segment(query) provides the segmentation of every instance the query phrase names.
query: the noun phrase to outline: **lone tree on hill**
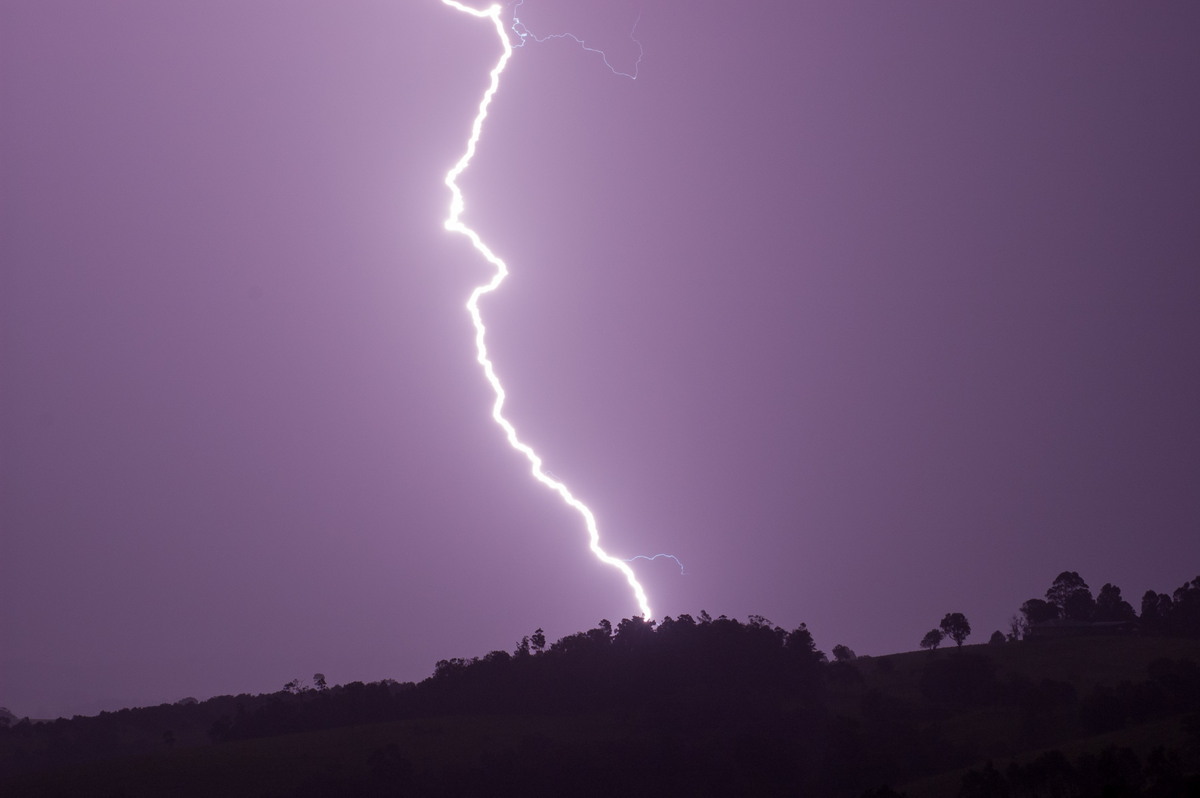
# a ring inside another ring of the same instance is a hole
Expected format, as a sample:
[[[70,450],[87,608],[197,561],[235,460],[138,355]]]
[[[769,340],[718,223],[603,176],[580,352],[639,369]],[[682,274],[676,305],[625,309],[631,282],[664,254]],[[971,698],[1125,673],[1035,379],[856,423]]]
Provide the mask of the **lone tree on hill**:
[[[947,614],[940,623],[940,628],[942,632],[956,643],[956,646],[961,647],[966,638],[971,634],[971,629],[968,621],[964,614],[956,612]]]
[[[931,651],[936,649],[941,643],[946,635],[939,629],[935,628],[926,633],[919,643],[921,647]]]

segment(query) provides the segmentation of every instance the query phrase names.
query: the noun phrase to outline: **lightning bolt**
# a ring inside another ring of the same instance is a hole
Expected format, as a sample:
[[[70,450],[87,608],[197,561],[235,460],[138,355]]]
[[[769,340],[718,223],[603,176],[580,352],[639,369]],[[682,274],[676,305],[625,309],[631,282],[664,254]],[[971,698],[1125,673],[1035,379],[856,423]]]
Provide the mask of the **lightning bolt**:
[[[620,571],[631,589],[643,617],[649,621],[653,616],[646,594],[628,561],[612,556],[602,548],[596,519],[591,509],[572,494],[566,485],[545,470],[541,456],[531,447],[520,439],[514,426],[503,414],[506,393],[489,356],[486,341],[486,330],[479,307],[480,299],[498,288],[509,273],[506,263],[487,246],[476,231],[462,221],[465,205],[462,191],[457,182],[475,155],[489,107],[500,85],[500,78],[515,50],[501,19],[501,5],[495,4],[482,10],[466,6],[456,0],[442,0],[443,4],[472,17],[491,20],[502,47],[502,54],[490,73],[490,82],[480,101],[464,154],[446,174],[444,182],[452,194],[449,211],[444,223],[445,229],[467,237],[475,249],[495,269],[491,279],[473,290],[466,304],[475,332],[476,357],[493,392],[492,418],[503,431],[510,446],[529,462],[531,475],[541,484],[553,491],[582,517],[587,531],[590,551],[601,562]],[[532,35],[514,19],[513,28],[522,44]],[[600,52],[587,47],[576,37],[566,34],[590,51]],[[657,555],[653,558],[640,556],[632,559],[652,559],[666,555]]]
[[[684,564],[674,555],[663,553],[652,555],[636,555],[633,557],[625,559],[624,562],[630,563],[637,560],[642,560],[653,561],[662,558],[673,560],[680,569],[680,575],[686,575],[686,570]]]
[[[638,46],[638,55],[631,73],[618,70],[609,61],[606,53],[602,50],[588,46],[583,39],[568,32],[536,36],[520,19],[517,13],[526,0],[519,0],[513,8],[513,20],[510,28],[517,37],[517,47],[523,47],[530,41],[541,43],[554,39],[568,39],[575,42],[586,52],[598,54],[610,71],[617,75],[636,80],[644,54],[644,49],[641,42],[636,37],[636,32],[641,16],[640,11],[634,22],[629,34],[631,40]]]

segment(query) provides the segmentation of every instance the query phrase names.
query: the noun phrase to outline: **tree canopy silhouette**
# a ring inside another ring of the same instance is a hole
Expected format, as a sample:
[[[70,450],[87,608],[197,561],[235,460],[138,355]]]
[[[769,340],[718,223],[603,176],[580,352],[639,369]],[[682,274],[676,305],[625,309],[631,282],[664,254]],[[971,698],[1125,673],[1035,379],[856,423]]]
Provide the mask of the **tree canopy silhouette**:
[[[956,646],[961,647],[963,643],[971,633],[971,627],[965,615],[959,612],[955,612],[946,614],[940,623],[940,629],[951,639],[955,642]]]

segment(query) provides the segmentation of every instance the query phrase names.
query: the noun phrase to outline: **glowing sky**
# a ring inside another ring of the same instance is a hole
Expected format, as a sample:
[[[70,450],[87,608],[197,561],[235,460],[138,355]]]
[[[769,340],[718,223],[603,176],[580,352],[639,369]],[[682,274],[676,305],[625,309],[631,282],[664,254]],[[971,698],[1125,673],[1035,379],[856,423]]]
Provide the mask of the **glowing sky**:
[[[788,628],[807,621],[823,650],[843,642],[862,654],[910,649],[947,611],[964,611],[981,641],[1065,568],[1120,587],[1134,604],[1145,589],[1170,590],[1200,572],[1200,269],[1200,117],[1195,100],[1200,13],[1193,4],[760,3],[736,15],[728,2],[581,3],[526,0],[520,16],[535,31],[576,30],[630,68],[638,55],[627,34],[636,15],[646,54],[636,81],[619,78],[567,40],[517,51],[464,185],[472,224],[514,272],[484,311],[516,426],[597,513],[607,548],[622,557],[668,551],[685,561],[633,562],[657,613],[761,614]],[[497,51],[494,30],[434,2],[8,1],[0,9],[0,706],[34,717],[273,688],[320,670],[331,680],[425,677],[437,659],[507,648],[540,625],[551,638],[636,612],[622,575],[589,556],[575,515],[536,484],[492,423],[463,302],[489,268],[445,228],[445,170],[457,160]]]

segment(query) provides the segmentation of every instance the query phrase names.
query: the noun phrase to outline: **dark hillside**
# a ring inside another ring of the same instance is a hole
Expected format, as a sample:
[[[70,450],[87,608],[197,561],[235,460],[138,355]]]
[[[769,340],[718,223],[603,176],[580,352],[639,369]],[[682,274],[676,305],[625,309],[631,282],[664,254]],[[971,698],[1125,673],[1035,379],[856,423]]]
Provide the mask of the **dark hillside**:
[[[684,616],[653,625],[634,618],[568,636],[547,647],[537,634],[514,652],[438,662],[434,675],[417,685],[390,682],[304,689],[294,682],[283,692],[145,709],[39,725],[21,724],[0,733],[0,760],[10,775],[0,783],[3,796],[261,796],[648,795],[787,795],[860,796],[889,784],[913,796],[989,795],[997,783],[1035,785],[1043,778],[1074,786],[1061,795],[1091,795],[1084,786],[1104,777],[1139,785],[1119,795],[1175,795],[1200,766],[1200,641],[1125,635],[1023,641],[826,662],[804,626],[788,633],[759,617],[744,622],[701,615],[700,621]]]

